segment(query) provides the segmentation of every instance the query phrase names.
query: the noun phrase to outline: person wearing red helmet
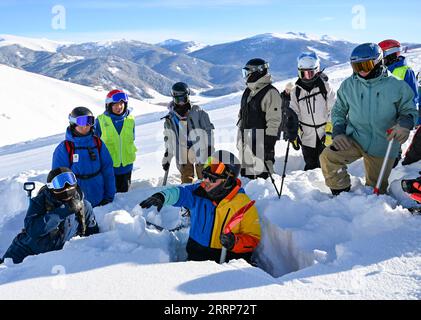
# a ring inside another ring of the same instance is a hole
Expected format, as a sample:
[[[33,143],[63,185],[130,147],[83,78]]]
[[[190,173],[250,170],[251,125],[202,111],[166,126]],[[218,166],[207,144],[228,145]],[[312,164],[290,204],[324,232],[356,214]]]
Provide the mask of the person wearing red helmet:
[[[135,120],[128,108],[128,96],[123,90],[112,90],[107,94],[105,104],[106,111],[98,117],[95,124],[95,132],[102,139],[109,149],[113,162],[116,187],[116,192],[127,192],[131,183],[131,176],[133,168],[133,164],[136,158],[137,149],[135,145]]]
[[[384,59],[384,64],[392,74],[401,80],[404,80],[410,86],[414,93],[414,103],[419,105],[419,98],[417,79],[415,73],[407,64],[406,58],[401,55],[402,49],[400,42],[392,39],[388,39],[381,42],[379,44],[383,51]],[[417,125],[421,125],[421,110],[419,110],[419,114],[417,122]]]

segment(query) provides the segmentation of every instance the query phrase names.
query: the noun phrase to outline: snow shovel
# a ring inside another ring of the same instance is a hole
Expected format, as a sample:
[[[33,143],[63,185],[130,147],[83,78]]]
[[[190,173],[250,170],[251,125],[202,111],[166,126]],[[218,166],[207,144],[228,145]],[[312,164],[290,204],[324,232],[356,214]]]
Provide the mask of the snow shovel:
[[[35,183],[33,182],[25,182],[23,186],[23,188],[27,193],[28,200],[28,204],[30,204],[31,196],[32,192],[35,188]]]
[[[374,189],[374,194],[379,195],[380,193],[380,189],[384,176],[384,175],[389,158],[390,154],[394,141],[394,139],[392,139],[389,143],[387,149],[383,163],[381,169],[376,185],[376,186]],[[388,132],[386,133],[390,134],[392,130],[390,129],[386,131]]]
[[[244,216],[247,211],[255,204],[255,200],[252,200],[246,205],[237,211],[232,217],[226,226],[223,232],[225,234],[226,234],[230,233],[235,226],[239,223],[240,223]],[[224,247],[222,247],[220,259],[220,264],[224,263],[226,259],[227,249]]]

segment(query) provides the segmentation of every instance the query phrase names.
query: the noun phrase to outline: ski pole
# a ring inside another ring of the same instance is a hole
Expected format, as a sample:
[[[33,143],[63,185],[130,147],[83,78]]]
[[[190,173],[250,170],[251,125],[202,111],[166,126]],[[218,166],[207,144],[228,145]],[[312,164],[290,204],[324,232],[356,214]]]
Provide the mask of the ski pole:
[[[226,234],[230,233],[235,226],[239,223],[240,223],[244,216],[247,211],[255,204],[255,200],[250,201],[250,202],[240,209],[235,213],[227,224],[223,232],[225,234]],[[227,249],[223,246],[222,247],[220,259],[220,264],[222,264],[225,262],[227,253]]]
[[[271,173],[267,164],[265,160],[264,162],[265,166],[267,171],[268,171],[269,176],[274,187],[279,198],[279,200],[281,196],[275,183],[275,181],[272,174]]]
[[[23,188],[27,193],[28,200],[28,204],[30,203],[32,191],[35,189],[35,183],[33,182],[25,182],[23,186]]]
[[[384,160],[382,164],[381,170],[377,181],[376,186],[374,189],[374,194],[379,195],[380,193],[380,189],[384,176],[384,172],[385,174],[387,164],[389,160],[390,153],[394,142],[394,139],[393,139],[391,140],[390,140],[388,145]],[[390,129],[386,131],[388,132],[386,133],[390,134],[392,130]]]
[[[283,189],[284,182],[286,175],[286,170],[288,159],[290,147],[290,141],[288,141],[288,144],[285,157],[284,166],[282,175],[281,190],[280,188],[279,198],[281,197]]]

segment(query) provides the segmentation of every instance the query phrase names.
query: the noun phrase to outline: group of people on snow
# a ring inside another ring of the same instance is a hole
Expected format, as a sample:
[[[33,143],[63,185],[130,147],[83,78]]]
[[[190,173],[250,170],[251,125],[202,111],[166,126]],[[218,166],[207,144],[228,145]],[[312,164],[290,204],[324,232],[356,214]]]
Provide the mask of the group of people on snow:
[[[252,263],[252,254],[260,242],[261,234],[258,211],[241,186],[240,176],[252,179],[271,177],[274,172],[276,142],[282,138],[297,150],[302,150],[306,170],[321,168],[326,183],[334,196],[351,190],[351,182],[346,166],[360,158],[364,159],[366,185],[374,188],[382,170],[384,175],[379,192],[386,193],[390,172],[400,159],[401,145],[406,142],[414,126],[418,125],[414,139],[405,156],[404,165],[421,160],[420,129],[421,117],[417,108],[420,86],[412,69],[408,67],[399,42],[394,40],[385,40],[378,44],[366,43],[355,47],[350,58],[353,74],[342,83],[336,94],[332,88],[315,52],[303,52],[297,59],[298,79],[295,83],[288,83],[281,94],[273,85],[268,63],[261,58],[250,59],[242,70],[247,87],[242,96],[237,125],[237,146],[239,157],[230,152],[214,149],[213,125],[207,112],[191,102],[189,86],[181,81],[172,86],[168,115],[163,118],[165,151],[161,166],[167,173],[174,157],[184,185],[167,188],[139,203],[142,208],[156,207],[159,212],[163,206],[185,207],[190,211],[190,228],[186,251],[190,260],[219,260],[224,247],[228,252],[227,260],[241,258]],[[31,201],[25,220],[25,228],[13,241],[3,258],[12,258],[15,263],[21,262],[26,256],[61,249],[66,241],[76,235],[85,236],[99,232],[92,207],[105,205],[113,201],[115,192],[128,192],[137,149],[135,145],[135,121],[128,108],[128,95],[120,90],[113,90],[106,97],[106,111],[95,119],[91,111],[83,107],[76,108],[70,112],[66,138],[54,151],[52,170],[47,177],[47,183]],[[419,178],[409,181],[405,189],[419,203],[421,198],[421,185]],[[390,141],[394,141],[389,159],[384,159]],[[194,184],[195,171],[199,182]]]

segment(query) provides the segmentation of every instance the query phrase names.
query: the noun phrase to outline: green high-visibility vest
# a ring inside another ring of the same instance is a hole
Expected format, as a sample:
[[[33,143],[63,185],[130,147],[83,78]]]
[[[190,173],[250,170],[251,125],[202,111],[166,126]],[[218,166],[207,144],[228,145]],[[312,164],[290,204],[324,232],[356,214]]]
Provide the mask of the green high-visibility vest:
[[[411,68],[408,66],[400,66],[402,67],[395,68],[393,72],[393,76],[394,75],[401,80],[404,80],[406,75],[407,70]]]
[[[102,133],[101,138],[106,145],[111,155],[113,162],[113,166],[117,168],[122,165],[126,166],[135,162],[137,149],[134,143],[134,132],[135,120],[132,114],[125,118],[122,129],[119,135],[110,117],[102,113],[98,118]]]

